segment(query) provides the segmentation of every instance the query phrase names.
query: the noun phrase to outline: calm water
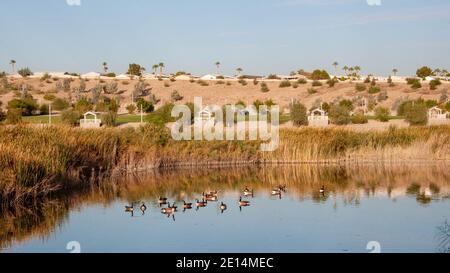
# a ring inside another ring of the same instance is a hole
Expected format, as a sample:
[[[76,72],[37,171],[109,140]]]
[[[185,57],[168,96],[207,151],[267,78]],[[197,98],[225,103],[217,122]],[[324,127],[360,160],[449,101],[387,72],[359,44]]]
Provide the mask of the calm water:
[[[0,246],[3,252],[70,252],[65,248],[69,241],[79,241],[82,252],[370,252],[365,248],[370,240],[379,242],[382,252],[444,252],[450,249],[450,182],[449,166],[371,167],[348,168],[344,167],[331,167],[291,166],[287,167],[254,168],[244,169],[186,170],[154,173],[118,179],[110,186],[47,202],[40,207],[19,209],[14,212],[3,212],[0,221]],[[201,199],[201,193],[219,190],[219,202],[208,202],[207,207],[183,211],[181,199],[195,203],[196,198]],[[171,201],[177,201],[178,211],[168,217],[162,213],[157,201],[160,195],[166,197]],[[253,188],[255,197],[243,199],[250,201],[250,206],[240,208],[237,203],[244,187]],[[144,215],[137,206],[134,213],[125,212],[125,206],[132,202],[145,202],[148,208]],[[271,190],[279,185],[286,185],[286,191],[279,196],[271,196]],[[228,207],[222,214],[219,208],[220,202],[224,202]],[[323,185],[326,191],[321,195],[320,190]]]

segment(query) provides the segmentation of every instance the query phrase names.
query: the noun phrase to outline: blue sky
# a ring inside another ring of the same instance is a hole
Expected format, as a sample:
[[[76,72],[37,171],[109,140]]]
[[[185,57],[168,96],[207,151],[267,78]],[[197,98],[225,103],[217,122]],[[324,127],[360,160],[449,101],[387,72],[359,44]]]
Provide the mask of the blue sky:
[[[162,61],[170,72],[183,70],[197,74],[211,73],[215,72],[214,62],[221,61],[224,74],[234,74],[236,67],[242,67],[246,74],[288,73],[293,70],[323,68],[333,71],[331,64],[337,60],[341,66],[361,65],[364,73],[389,74],[393,67],[399,68],[401,74],[411,74],[421,65],[450,69],[450,0],[381,0],[381,6],[369,6],[366,0],[228,0],[224,1],[208,0],[81,0],[81,6],[69,6],[65,0],[3,0],[1,4],[0,32],[0,71],[10,71],[9,60],[16,59],[18,68],[28,66],[34,71],[61,71],[78,72],[101,71],[101,62],[108,61],[111,71],[122,74],[131,62],[141,63],[149,70],[153,64]]]

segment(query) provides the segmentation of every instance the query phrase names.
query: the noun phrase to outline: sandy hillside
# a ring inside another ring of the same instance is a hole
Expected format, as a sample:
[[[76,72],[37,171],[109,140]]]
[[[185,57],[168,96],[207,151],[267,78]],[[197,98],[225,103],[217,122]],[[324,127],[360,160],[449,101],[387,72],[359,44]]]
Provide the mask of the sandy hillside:
[[[356,83],[340,82],[330,89],[324,81],[323,87],[313,87],[317,90],[317,94],[309,94],[308,90],[311,86],[311,82],[298,85],[298,88],[291,87],[279,88],[280,81],[265,81],[271,91],[265,93],[261,92],[261,81],[256,84],[250,79],[245,87],[237,81],[222,81],[229,84],[220,84],[216,81],[207,81],[208,86],[202,86],[198,83],[185,80],[178,80],[174,82],[167,79],[163,81],[155,80],[144,80],[148,85],[149,92],[161,100],[158,106],[171,101],[171,94],[175,89],[184,98],[176,103],[192,102],[195,96],[202,97],[204,105],[209,104],[216,104],[223,105],[229,103],[235,103],[240,100],[250,104],[257,100],[271,99],[282,107],[287,107],[292,99],[297,99],[309,107],[319,99],[325,102],[330,102],[338,98],[354,99],[358,96],[369,96],[368,91],[358,92],[354,89]],[[414,91],[405,83],[396,83],[394,87],[390,87],[387,83],[379,82],[378,86],[383,90],[387,91],[388,99],[379,105],[391,107],[395,100],[402,97],[430,99],[438,100],[443,90],[449,90],[450,83],[444,83],[435,90],[431,91],[427,82],[422,84],[422,88]],[[75,96],[73,91],[69,92],[55,91],[58,78],[47,81],[40,81],[40,79],[9,79],[11,83],[16,86],[27,84],[33,97],[40,103],[49,103],[44,98],[44,94],[54,94],[55,96],[73,100]],[[131,101],[131,94],[138,80],[92,80],[86,81],[86,91],[98,84],[105,84],[111,81],[118,82],[118,92],[107,97],[119,97],[122,105],[121,112],[125,112],[125,108]],[[1,92],[0,97],[4,108],[8,101],[14,98],[14,92]],[[75,78],[71,83],[71,89],[79,86],[80,80]],[[84,96],[91,96],[90,92],[85,92]],[[373,95],[376,99],[377,94]]]

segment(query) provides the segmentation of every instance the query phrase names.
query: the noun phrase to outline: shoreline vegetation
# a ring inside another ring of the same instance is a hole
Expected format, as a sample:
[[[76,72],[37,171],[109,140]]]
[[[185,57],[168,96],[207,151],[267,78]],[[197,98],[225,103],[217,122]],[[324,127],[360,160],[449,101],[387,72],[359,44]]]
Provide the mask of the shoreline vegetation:
[[[121,129],[113,128],[102,130],[85,130],[61,126],[50,126],[39,128],[28,126],[0,126],[0,190],[1,206],[12,207],[16,204],[33,202],[39,199],[63,192],[80,189],[94,185],[101,185],[108,177],[154,169],[187,166],[199,166],[256,165],[289,163],[318,164],[383,164],[409,162],[450,162],[450,126],[413,127],[400,129],[393,127],[386,131],[376,131],[360,132],[336,128],[319,129],[313,128],[280,129],[280,146],[276,151],[268,153],[260,152],[260,141],[173,141],[167,128],[152,123],[136,129],[130,128]]]

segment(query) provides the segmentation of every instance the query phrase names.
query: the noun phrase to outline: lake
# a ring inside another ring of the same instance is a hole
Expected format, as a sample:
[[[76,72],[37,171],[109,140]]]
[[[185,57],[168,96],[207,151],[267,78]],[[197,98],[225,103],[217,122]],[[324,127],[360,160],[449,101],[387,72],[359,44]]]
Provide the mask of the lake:
[[[66,196],[55,197],[34,206],[2,212],[0,219],[0,247],[2,252],[70,252],[73,246],[83,252],[186,252],[190,253],[203,252],[211,253],[218,252],[369,252],[373,251],[390,252],[450,252],[450,169],[448,165],[348,166],[332,166],[302,165],[237,168],[192,169],[157,171],[112,179],[92,188]],[[202,199],[202,192],[207,193],[218,190],[217,201],[208,201],[205,207],[196,208],[196,199]],[[159,205],[160,196],[177,204],[176,212],[163,214],[160,210],[168,205]],[[183,210],[183,200],[194,203],[192,209]],[[253,191],[253,196],[244,197],[243,192],[246,188]],[[240,195],[250,206],[239,206]],[[125,207],[134,204],[134,212],[126,211]],[[147,208],[143,214],[139,208],[143,202]],[[220,211],[221,201],[227,206],[226,210]],[[278,191],[278,186],[285,186],[285,190]]]

